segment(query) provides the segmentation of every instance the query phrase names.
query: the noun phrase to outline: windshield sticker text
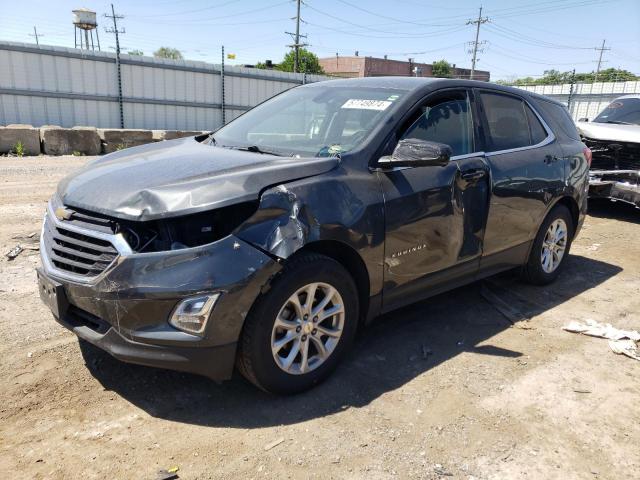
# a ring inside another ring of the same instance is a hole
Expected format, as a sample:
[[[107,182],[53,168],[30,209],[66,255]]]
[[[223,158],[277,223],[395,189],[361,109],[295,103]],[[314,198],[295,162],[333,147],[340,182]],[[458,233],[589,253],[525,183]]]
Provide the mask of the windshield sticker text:
[[[375,110],[382,111],[388,108],[392,103],[391,101],[383,100],[357,99],[349,99],[343,104],[341,108],[346,109],[354,109]]]

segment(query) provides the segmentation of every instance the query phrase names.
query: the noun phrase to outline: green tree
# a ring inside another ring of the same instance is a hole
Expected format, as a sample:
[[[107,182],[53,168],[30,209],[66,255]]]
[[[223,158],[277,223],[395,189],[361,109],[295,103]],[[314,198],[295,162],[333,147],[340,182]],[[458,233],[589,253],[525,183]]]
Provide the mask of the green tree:
[[[169,47],[161,47],[153,53],[154,57],[159,58],[165,58],[175,60],[182,60],[183,56],[181,52],[177,49]]]
[[[144,52],[138,49],[134,49],[134,50],[127,51],[128,55],[137,56],[143,56],[144,54]]]
[[[318,74],[325,74],[319,62],[318,56],[306,49],[302,48],[299,51],[299,73]],[[295,52],[292,50],[286,54],[282,62],[277,67],[278,70],[289,72],[294,72]]]
[[[571,71],[561,72],[557,70],[549,70],[545,71],[542,77],[536,79],[529,77],[512,79],[511,81],[502,81],[497,83],[520,86],[525,85],[540,85],[563,84],[571,83],[573,81],[577,83],[609,82],[622,81],[633,81],[640,80],[640,77],[626,70],[621,69],[610,68],[600,71],[596,77],[595,72],[574,73]]]
[[[434,77],[447,78],[451,76],[452,68],[450,63],[443,59],[433,63],[432,68],[432,74]]]

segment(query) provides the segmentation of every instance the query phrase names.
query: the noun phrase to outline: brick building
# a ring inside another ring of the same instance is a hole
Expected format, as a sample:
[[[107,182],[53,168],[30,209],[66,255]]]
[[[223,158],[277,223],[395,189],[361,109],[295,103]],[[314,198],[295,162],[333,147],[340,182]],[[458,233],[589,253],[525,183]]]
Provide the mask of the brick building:
[[[418,63],[411,61],[403,61],[363,56],[338,56],[318,59],[326,74],[348,78],[355,77],[390,76],[416,76],[415,68],[418,69],[417,76],[424,77],[432,77],[432,64]],[[470,78],[470,69],[457,68],[454,64],[452,68],[451,78]],[[490,72],[486,71],[476,70],[474,74],[474,79],[478,80],[489,81],[490,77]]]

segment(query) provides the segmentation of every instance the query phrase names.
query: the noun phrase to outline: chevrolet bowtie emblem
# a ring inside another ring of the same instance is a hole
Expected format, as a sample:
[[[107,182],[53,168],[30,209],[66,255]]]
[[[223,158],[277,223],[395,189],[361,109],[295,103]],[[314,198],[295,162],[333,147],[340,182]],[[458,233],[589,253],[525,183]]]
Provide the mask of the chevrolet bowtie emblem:
[[[58,207],[55,211],[55,215],[57,219],[61,221],[64,220],[70,220],[72,217],[74,213],[72,210],[62,207]]]

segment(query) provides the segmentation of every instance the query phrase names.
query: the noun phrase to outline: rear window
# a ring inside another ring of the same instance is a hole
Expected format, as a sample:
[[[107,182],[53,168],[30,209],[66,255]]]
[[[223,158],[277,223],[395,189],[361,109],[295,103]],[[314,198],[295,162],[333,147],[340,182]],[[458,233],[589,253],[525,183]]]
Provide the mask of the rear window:
[[[491,151],[499,151],[530,146],[540,143],[547,137],[547,133],[540,121],[535,114],[524,101],[516,97],[497,93],[484,92],[480,94],[489,128]]]

